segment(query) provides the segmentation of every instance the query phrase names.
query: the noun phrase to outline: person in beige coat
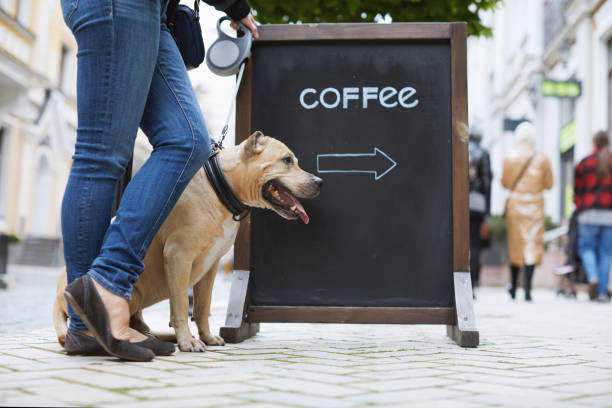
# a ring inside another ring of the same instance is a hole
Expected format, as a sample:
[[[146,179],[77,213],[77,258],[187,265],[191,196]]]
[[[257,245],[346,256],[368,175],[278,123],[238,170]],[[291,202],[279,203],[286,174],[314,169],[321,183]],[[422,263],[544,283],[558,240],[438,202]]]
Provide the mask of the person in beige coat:
[[[528,122],[522,122],[515,131],[516,146],[504,160],[502,180],[502,186],[511,191],[506,206],[506,217],[511,276],[511,282],[508,290],[513,300],[515,298],[518,275],[520,268],[524,266],[525,301],[531,301],[531,283],[536,265],[540,265],[544,249],[543,234],[545,230],[545,221],[543,191],[552,187],[553,179],[549,160],[545,155],[536,151],[534,143],[534,126]]]

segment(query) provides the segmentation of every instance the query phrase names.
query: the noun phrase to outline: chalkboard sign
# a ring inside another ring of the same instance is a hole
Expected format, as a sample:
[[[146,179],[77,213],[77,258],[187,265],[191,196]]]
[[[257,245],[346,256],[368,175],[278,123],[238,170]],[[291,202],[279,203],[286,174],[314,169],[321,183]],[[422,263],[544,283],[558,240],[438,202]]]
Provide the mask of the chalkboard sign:
[[[239,341],[257,332],[259,322],[447,323],[449,334],[462,346],[477,346],[478,336],[474,323],[468,267],[467,122],[465,24],[400,24],[385,25],[361,24],[280,25],[262,26],[238,96],[237,135],[244,137],[257,129],[284,142],[297,156],[303,169],[325,179],[325,186],[319,198],[302,201],[311,219],[310,225],[286,221],[270,211],[256,210],[242,223],[235,249],[235,270],[227,322],[221,333],[228,341]]]

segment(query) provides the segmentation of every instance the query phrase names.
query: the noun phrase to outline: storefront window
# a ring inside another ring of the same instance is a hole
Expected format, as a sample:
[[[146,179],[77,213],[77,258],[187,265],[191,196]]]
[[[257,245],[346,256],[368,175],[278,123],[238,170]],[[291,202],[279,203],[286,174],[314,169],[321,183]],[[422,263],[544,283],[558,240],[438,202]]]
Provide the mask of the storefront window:
[[[1,9],[6,12],[9,12],[11,7],[12,1],[13,0],[0,0],[0,9]]]
[[[5,148],[4,137],[5,129],[2,127],[0,127],[0,219],[4,218],[5,197],[6,197],[4,190],[5,185],[4,180],[6,173],[5,169],[6,165],[6,160],[4,160],[4,156],[5,156],[4,152]]]
[[[31,0],[19,0],[18,2],[17,19],[24,27],[29,27],[30,23],[29,21],[30,17],[30,4]]]

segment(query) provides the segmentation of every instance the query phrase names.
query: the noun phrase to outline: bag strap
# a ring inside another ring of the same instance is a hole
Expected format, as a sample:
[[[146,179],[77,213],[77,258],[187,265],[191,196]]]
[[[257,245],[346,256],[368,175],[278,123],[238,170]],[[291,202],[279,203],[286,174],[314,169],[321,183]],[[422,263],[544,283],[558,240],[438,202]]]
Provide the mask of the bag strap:
[[[200,0],[194,0],[194,15],[196,20],[199,20],[199,4]]]
[[[528,160],[521,170],[518,176],[513,183],[509,191],[513,191],[524,174],[536,155],[535,151],[530,158]]]

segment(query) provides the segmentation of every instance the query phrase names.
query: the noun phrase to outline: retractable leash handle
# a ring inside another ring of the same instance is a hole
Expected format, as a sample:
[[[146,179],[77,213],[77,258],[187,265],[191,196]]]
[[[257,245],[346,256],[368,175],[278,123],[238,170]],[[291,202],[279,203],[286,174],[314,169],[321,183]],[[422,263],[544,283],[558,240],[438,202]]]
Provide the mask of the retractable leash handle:
[[[217,29],[219,37],[209,48],[206,58],[207,65],[212,72],[221,76],[225,76],[238,75],[230,106],[225,123],[218,141],[211,140],[212,148],[211,157],[215,155],[223,148],[222,144],[227,134],[229,122],[232,113],[246,63],[251,54],[251,47],[254,40],[252,33],[244,24],[238,21],[238,28],[242,35],[235,38],[228,35],[221,29],[221,23],[226,20],[231,20],[227,15],[218,20],[217,25]]]
[[[219,38],[210,46],[206,56],[206,61],[209,68],[213,73],[222,76],[230,76],[238,73],[242,63],[251,56],[251,46],[254,39],[250,30],[242,23],[238,21],[238,37],[232,37],[226,34],[221,28],[221,22],[228,20],[232,20],[227,15],[218,20],[217,25],[217,30]]]

